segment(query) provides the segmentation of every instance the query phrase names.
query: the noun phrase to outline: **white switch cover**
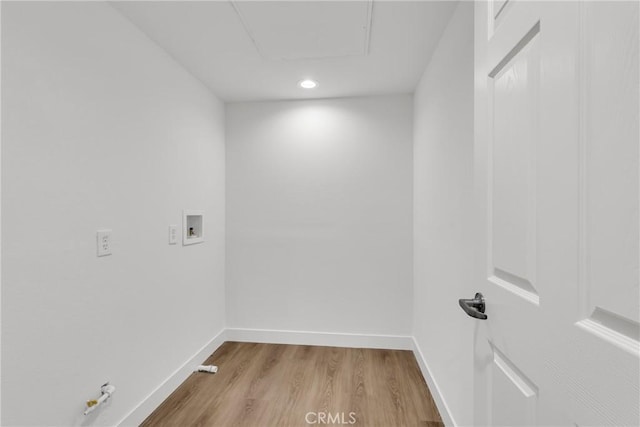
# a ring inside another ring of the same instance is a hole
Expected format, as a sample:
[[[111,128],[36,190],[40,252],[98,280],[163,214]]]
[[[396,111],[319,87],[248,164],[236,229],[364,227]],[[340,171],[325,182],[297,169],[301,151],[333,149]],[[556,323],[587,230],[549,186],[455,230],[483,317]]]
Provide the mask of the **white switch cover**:
[[[169,244],[171,245],[175,245],[177,242],[177,238],[178,226],[176,225],[170,225],[169,228]]]
[[[111,234],[112,230],[97,230],[97,256],[100,257],[104,256],[111,255]]]

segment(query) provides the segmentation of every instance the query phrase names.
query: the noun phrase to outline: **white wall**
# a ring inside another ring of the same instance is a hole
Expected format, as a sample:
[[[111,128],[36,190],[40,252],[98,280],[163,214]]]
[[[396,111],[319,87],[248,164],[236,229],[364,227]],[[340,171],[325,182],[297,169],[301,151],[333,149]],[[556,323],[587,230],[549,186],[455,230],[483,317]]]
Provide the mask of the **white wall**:
[[[2,387],[1,388],[2,378],[1,367],[2,331],[1,325],[2,313],[2,275],[1,236],[2,235],[1,228],[1,218],[2,204],[0,199],[0,424],[1,426],[2,414],[2,397],[1,393]],[[1,178],[2,174],[1,159],[2,135],[1,128],[2,130],[2,107],[1,109],[2,101],[2,86],[0,83],[0,189],[1,187]],[[2,2],[0,2],[0,47],[2,43]],[[2,49],[0,49],[0,65],[2,65]],[[0,81],[2,80],[2,67],[0,66]]]
[[[238,328],[362,334],[409,335],[411,330],[412,260],[412,98],[408,95],[382,97],[229,104],[227,110],[227,326]]]
[[[105,3],[83,2],[3,3],[2,24],[2,390],[2,425],[114,425],[168,376],[224,328],[224,107],[210,92]],[[192,246],[168,246],[168,224],[180,224],[182,208],[205,210],[207,242]],[[83,419],[84,401],[98,395],[100,385],[109,379],[118,388],[109,405],[94,417]],[[96,229],[113,229],[113,256],[96,258]]]
[[[456,302],[460,298],[472,298],[472,242],[470,225],[473,189],[473,2],[460,2],[423,76],[414,97],[414,335],[427,365],[444,398],[454,422],[460,425],[472,425],[473,405],[473,320],[463,313]]]

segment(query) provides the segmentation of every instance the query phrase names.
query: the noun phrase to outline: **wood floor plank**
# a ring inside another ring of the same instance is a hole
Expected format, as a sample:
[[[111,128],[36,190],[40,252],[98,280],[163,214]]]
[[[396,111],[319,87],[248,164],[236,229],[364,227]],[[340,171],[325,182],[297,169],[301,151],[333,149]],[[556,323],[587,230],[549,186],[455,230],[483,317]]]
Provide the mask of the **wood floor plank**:
[[[218,374],[194,373],[181,385],[143,422],[141,426],[212,426],[308,426],[310,421],[318,425],[350,425],[355,418],[354,426],[423,426],[436,427],[444,425],[411,351],[289,345],[226,342],[202,364],[216,364],[219,368]]]

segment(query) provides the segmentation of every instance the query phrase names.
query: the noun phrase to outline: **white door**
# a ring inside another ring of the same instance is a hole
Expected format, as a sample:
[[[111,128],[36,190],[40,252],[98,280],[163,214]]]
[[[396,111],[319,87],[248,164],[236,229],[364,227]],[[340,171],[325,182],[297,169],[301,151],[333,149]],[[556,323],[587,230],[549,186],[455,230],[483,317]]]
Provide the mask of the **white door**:
[[[579,2],[495,0],[477,2],[475,20],[475,123],[476,129],[475,150],[478,259],[473,290],[485,295],[487,320],[469,318],[475,329],[475,425],[640,425],[639,252],[640,233],[639,136],[639,2]]]

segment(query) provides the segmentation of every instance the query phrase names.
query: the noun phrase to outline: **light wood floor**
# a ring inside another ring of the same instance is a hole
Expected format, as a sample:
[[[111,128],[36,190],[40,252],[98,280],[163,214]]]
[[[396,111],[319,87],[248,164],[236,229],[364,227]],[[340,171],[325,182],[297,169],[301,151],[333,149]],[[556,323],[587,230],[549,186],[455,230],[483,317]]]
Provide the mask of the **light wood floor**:
[[[404,351],[226,342],[203,363],[218,365],[218,374],[194,373],[143,422],[142,426],[297,426],[348,425],[355,417],[355,426],[379,426],[383,427],[406,426],[443,426],[441,419],[412,352]],[[325,413],[324,423],[319,422],[318,412]],[[338,422],[329,424],[329,413]]]

